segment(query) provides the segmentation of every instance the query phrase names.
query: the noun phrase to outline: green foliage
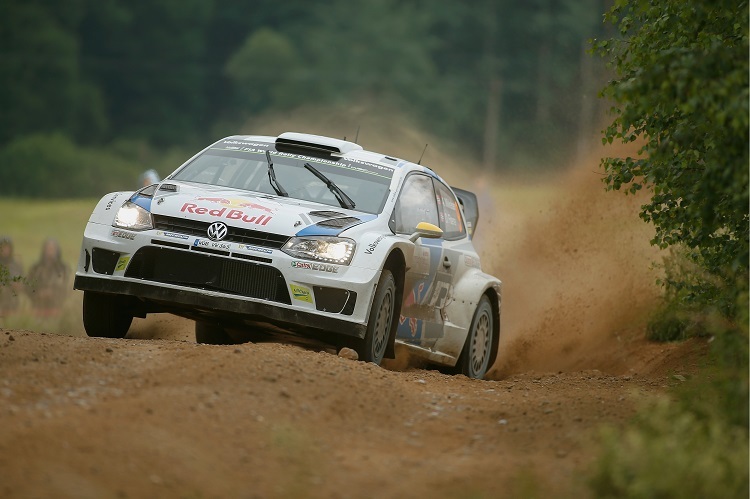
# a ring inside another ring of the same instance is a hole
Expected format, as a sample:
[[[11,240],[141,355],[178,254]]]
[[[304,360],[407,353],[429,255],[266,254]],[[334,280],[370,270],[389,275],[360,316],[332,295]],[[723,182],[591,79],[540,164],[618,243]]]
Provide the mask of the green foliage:
[[[750,400],[748,388],[748,363],[747,294],[743,299],[741,327],[735,327],[715,317],[706,327],[713,337],[710,347],[708,364],[695,376],[674,386],[671,399],[662,399],[641,409],[635,419],[624,430],[608,429],[603,435],[602,454],[592,469],[590,484],[596,497],[640,498],[663,497],[746,497],[748,489],[748,431]]]
[[[97,99],[97,90],[90,91],[92,87],[80,71],[79,48],[75,31],[79,24],[81,9],[73,5],[59,5],[54,2],[30,2],[22,0],[5,0],[0,5],[0,107],[2,111],[0,119],[0,144],[27,133],[60,130],[73,135],[92,125],[105,128],[107,120],[103,103]]]
[[[378,109],[395,107],[424,125],[429,133],[461,144],[470,156],[480,157],[485,141],[497,142],[503,166],[528,158],[527,164],[548,163],[557,167],[578,133],[591,125],[596,116],[580,112],[582,98],[597,77],[582,72],[582,41],[598,33],[600,0],[522,2],[483,0],[469,4],[451,0],[327,0],[323,2],[262,0],[229,2],[214,0],[78,0],[57,3],[46,0],[5,0],[0,7],[0,149],[25,134],[61,132],[79,144],[99,145],[122,139],[146,141],[159,147],[212,140],[218,127],[235,129],[250,116],[291,110],[294,106],[317,105],[361,109],[363,102]],[[495,127],[487,127],[490,87],[494,80],[502,81]],[[495,137],[484,133],[496,129]]]
[[[648,327],[652,339],[674,340],[697,334],[711,334],[710,365],[673,391],[673,400],[656,403],[640,411],[635,421],[622,431],[610,430],[604,437],[604,453],[595,467],[590,483],[596,497],[747,497],[748,485],[748,250],[748,5],[746,1],[618,1],[606,17],[618,27],[623,39],[598,41],[593,46],[610,60],[618,76],[602,92],[615,102],[613,123],[605,130],[604,142],[639,143],[638,157],[603,159],[607,189],[634,193],[644,188],[650,191],[650,201],[642,206],[641,217],[655,226],[656,234],[651,244],[674,249],[664,265],[665,305]]]
[[[641,217],[655,226],[656,233],[652,243],[662,248],[678,244],[685,245],[689,259],[701,268],[705,276],[698,276],[699,282],[665,281],[667,285],[682,287],[683,297],[708,307],[716,307],[729,316],[736,314],[736,297],[747,290],[748,280],[748,29],[747,2],[702,0],[687,2],[673,0],[653,3],[645,0],[627,2],[619,0],[606,17],[617,26],[624,39],[594,42],[600,53],[609,58],[618,75],[602,92],[617,104],[614,121],[605,131],[604,142],[642,143],[637,157],[605,158],[602,163],[608,188],[634,193],[646,187],[651,193],[651,200],[642,207]]]
[[[25,282],[23,276],[11,276],[8,268],[4,265],[0,263],[0,287],[10,286],[14,283],[20,283]]]
[[[710,498],[736,498],[747,497],[748,485],[748,435],[746,429],[727,425],[716,417],[703,422],[690,412],[684,412],[676,405],[664,399],[642,410],[639,419],[623,432],[611,429],[603,433],[604,449],[592,472],[590,483],[594,496],[602,498]]]
[[[70,139],[60,133],[31,135],[14,140],[0,152],[0,195],[11,196],[63,198],[100,195],[104,193],[117,190],[126,190],[136,187],[137,176],[145,168],[136,163],[127,161],[108,152],[94,148],[83,148],[74,144]]]
[[[409,3],[392,0],[369,1],[356,3],[345,0],[334,0],[328,9],[319,9],[314,13],[310,29],[297,35],[300,45],[316,69],[311,77],[319,95],[328,100],[352,100],[366,96],[382,99],[399,97],[403,99],[418,99],[434,79],[435,74],[431,51],[435,42],[428,32],[431,15],[417,3]]]
[[[664,308],[660,309],[651,317],[647,326],[646,336],[650,341],[664,342],[679,341],[687,339],[691,336],[691,328],[695,323],[680,310],[668,304]]]
[[[256,112],[270,106],[280,109],[292,107],[300,103],[300,97],[304,91],[301,81],[302,66],[299,55],[289,38],[273,30],[266,28],[260,28],[248,37],[243,45],[231,56],[225,68],[225,73],[232,83],[238,107],[248,112]]]

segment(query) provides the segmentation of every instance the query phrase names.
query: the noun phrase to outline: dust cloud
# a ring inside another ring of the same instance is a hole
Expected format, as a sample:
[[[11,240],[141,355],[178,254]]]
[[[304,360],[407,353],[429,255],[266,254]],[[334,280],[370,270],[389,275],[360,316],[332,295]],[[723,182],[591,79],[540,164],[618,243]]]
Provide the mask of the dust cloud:
[[[654,230],[637,217],[644,198],[605,191],[598,168],[600,155],[593,155],[590,159],[574,166],[562,176],[518,183],[512,180],[503,186],[502,176],[496,180],[496,223],[478,229],[490,232],[479,249],[484,270],[503,279],[502,327],[499,358],[490,377],[501,378],[520,372],[535,371],[549,372],[594,369],[614,373],[627,371],[627,342],[642,340],[645,324],[657,301],[659,294],[653,262],[659,259],[658,251],[648,244]]]

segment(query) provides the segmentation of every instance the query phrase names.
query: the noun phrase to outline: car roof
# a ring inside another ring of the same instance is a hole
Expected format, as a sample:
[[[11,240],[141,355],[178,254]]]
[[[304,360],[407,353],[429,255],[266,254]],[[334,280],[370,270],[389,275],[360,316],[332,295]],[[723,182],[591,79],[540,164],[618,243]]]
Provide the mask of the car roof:
[[[284,132],[277,137],[258,135],[237,135],[223,138],[219,142],[226,140],[238,140],[269,143],[269,144],[292,143],[305,147],[309,145],[311,149],[321,150],[321,148],[332,151],[332,157],[364,161],[392,168],[396,171],[403,169],[405,174],[411,171],[421,171],[440,178],[433,170],[428,167],[395,157],[376,152],[364,150],[360,145],[353,142],[317,135],[294,132]]]

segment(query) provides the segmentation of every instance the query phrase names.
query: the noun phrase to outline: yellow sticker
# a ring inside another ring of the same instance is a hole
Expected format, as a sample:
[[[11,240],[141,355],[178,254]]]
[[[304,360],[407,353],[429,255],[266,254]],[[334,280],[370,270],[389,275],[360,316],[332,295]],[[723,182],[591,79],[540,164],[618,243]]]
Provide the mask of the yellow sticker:
[[[116,266],[115,271],[121,271],[125,270],[130,259],[130,258],[131,257],[127,256],[125,257],[121,257],[118,261]]]
[[[307,302],[312,304],[313,302],[312,295],[310,289],[306,288],[307,287],[299,286],[294,284],[290,284],[290,288],[293,296],[295,300]]]

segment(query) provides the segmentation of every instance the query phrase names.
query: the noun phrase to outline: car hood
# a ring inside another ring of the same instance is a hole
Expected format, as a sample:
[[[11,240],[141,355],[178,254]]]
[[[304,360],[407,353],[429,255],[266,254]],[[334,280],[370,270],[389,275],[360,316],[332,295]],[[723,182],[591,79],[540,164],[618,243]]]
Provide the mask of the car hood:
[[[163,183],[152,198],[135,196],[134,202],[150,210],[153,215],[202,221],[210,223],[220,221],[230,226],[291,236],[296,235],[336,235],[347,229],[364,222],[374,219],[378,216],[291,198],[270,196],[231,189],[204,187],[200,188],[187,184],[171,182],[168,187],[175,190],[165,190]]]

